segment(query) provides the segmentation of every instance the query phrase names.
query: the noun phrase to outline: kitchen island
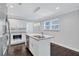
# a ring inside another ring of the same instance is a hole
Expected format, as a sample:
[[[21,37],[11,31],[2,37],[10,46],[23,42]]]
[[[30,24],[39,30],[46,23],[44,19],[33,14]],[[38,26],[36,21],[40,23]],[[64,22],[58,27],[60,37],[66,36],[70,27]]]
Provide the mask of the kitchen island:
[[[26,41],[28,41],[29,45],[28,43],[29,47],[30,48],[28,48],[33,55],[36,56],[50,56],[50,43],[54,37],[46,35],[41,36],[41,34],[28,34],[25,36],[29,36],[29,38],[26,38]],[[27,40],[27,39],[28,39],[29,40]]]

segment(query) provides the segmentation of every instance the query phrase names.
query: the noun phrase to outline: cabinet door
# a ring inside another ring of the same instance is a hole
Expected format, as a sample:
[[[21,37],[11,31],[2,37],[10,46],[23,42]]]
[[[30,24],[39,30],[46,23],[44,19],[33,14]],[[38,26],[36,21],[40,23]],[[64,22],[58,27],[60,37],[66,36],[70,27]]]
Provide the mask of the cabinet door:
[[[39,55],[42,56],[50,56],[50,39],[45,39],[47,40],[40,40],[39,43]]]
[[[39,41],[38,41],[34,39],[33,42],[34,47],[33,45],[34,52],[34,55],[37,56],[39,55]]]
[[[29,49],[33,55],[33,40],[30,36],[29,41]]]
[[[29,44],[29,48],[32,54],[36,56],[40,55],[39,54],[39,50],[37,49],[39,49],[38,45],[39,45],[37,40],[34,39],[30,37],[30,38],[29,42],[30,40]]]

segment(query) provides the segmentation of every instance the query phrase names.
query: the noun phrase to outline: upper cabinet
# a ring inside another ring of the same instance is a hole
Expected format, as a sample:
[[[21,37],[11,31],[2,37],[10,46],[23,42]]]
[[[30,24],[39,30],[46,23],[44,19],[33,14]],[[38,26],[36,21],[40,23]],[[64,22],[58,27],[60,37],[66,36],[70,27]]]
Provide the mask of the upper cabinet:
[[[43,21],[43,29],[46,30],[51,30],[57,32],[60,30],[59,26],[60,26],[59,22],[59,18],[53,18],[55,19],[47,20]]]

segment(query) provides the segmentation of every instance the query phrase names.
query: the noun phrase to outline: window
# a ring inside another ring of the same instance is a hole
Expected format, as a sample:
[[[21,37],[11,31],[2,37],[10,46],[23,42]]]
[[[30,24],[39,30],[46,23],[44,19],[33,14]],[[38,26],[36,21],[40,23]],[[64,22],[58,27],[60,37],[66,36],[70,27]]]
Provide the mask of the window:
[[[53,19],[44,21],[43,24],[44,26],[44,30],[48,30],[59,31],[59,18],[55,18]]]
[[[44,21],[44,30],[50,30],[50,21]]]
[[[59,18],[54,18],[56,19],[51,20],[51,30],[55,31],[59,31]]]

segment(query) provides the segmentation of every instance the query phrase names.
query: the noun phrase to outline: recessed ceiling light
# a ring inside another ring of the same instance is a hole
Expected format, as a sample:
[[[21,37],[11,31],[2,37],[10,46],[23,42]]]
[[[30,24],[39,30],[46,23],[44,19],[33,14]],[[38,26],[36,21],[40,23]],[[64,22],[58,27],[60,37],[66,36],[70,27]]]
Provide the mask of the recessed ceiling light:
[[[56,9],[60,9],[60,7],[56,7]]]
[[[10,8],[13,8],[15,6],[11,5],[10,4]]]

